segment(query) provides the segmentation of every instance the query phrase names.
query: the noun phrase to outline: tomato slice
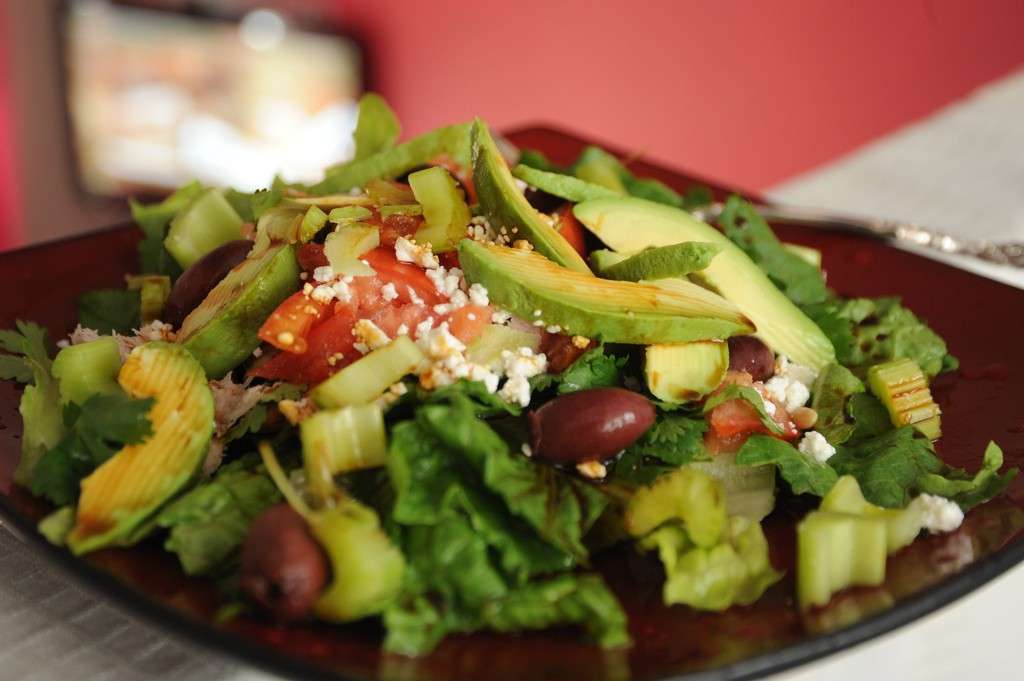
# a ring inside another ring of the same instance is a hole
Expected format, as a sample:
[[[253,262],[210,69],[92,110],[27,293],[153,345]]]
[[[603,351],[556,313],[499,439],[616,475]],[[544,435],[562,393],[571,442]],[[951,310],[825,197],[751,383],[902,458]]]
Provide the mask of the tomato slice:
[[[581,256],[585,258],[586,254],[585,233],[583,228],[572,212],[573,204],[569,203],[565,203],[555,211],[554,217],[557,222],[558,231]]]
[[[386,283],[391,283],[395,285],[399,298],[405,302],[411,302],[411,297],[407,287],[411,287],[419,298],[427,305],[431,306],[444,302],[423,269],[413,264],[399,262],[396,257],[393,248],[381,247],[367,253],[362,256],[377,273],[378,277]]]
[[[332,315],[311,329],[307,339],[308,348],[304,354],[282,352],[250,370],[250,375],[273,380],[282,380],[312,386],[321,382],[337,371],[362,356],[353,346],[355,339],[352,333],[354,322],[352,318],[342,315]]]
[[[307,348],[306,337],[313,325],[324,317],[328,310],[328,306],[313,300],[300,291],[289,297],[276,308],[262,325],[258,333],[260,339],[286,352],[298,354],[306,352]]]
[[[490,322],[492,311],[490,307],[473,304],[469,304],[452,312],[448,318],[449,330],[452,334],[465,344],[472,342]]]
[[[740,399],[734,399],[722,403],[713,409],[709,416],[709,422],[716,435],[721,438],[729,438],[739,434],[768,433],[768,429],[763,425],[755,408],[747,401]]]

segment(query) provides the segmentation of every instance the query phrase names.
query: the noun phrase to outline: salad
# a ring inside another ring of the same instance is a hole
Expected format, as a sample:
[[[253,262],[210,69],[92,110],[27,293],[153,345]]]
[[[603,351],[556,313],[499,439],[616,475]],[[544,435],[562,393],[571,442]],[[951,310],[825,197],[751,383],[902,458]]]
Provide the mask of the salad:
[[[715,228],[691,216],[711,195],[698,186],[682,195],[654,179],[639,178],[610,153],[590,146],[567,168],[496,138],[481,120],[447,126],[399,144],[399,122],[379,95],[361,99],[354,159],[326,170],[323,181],[307,187],[279,181],[255,194],[189,184],[156,205],[131,204],[141,233],[138,274],[128,274],[125,288],[89,292],[80,298],[78,327],[53,350],[42,327],[27,321],[0,333],[0,376],[22,382],[23,449],[15,481],[54,506],[38,530],[76,555],[144,541],[161,543],[189,575],[216,579],[233,610],[282,622],[381,620],[386,651],[411,656],[427,654],[450,634],[487,630],[510,633],[570,624],[600,647],[629,647],[629,617],[594,564],[604,550],[654,555],[663,567],[665,604],[716,611],[756,602],[779,578],[760,522],[782,503],[811,509],[797,525],[795,599],[802,610],[824,606],[843,588],[883,583],[887,557],[926,533],[954,532],[969,509],[1000,494],[1014,476],[991,443],[977,472],[951,468],[934,452],[942,418],[928,383],[958,365],[943,340],[896,298],[842,298],[827,288],[820,251],[781,242],[750,203],[731,196]]]

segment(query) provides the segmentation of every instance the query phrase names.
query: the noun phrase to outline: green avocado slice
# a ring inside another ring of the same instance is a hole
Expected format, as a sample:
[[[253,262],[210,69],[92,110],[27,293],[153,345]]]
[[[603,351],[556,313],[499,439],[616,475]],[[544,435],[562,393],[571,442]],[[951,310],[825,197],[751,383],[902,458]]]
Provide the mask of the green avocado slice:
[[[561,332],[601,339],[608,342],[639,344],[686,342],[696,340],[719,339],[752,332],[753,326],[734,306],[715,294],[688,282],[678,281],[672,289],[648,284],[601,279],[562,267],[533,251],[482,244],[466,239],[459,244],[459,260],[468,281],[486,286],[492,302],[539,326],[559,326]]]
[[[545,222],[516,187],[514,179],[489,132],[485,123],[478,119],[473,124],[471,137],[472,143],[473,177],[480,207],[493,229],[499,231],[504,227],[508,233],[528,240],[538,252],[558,264],[581,273],[592,274],[584,260],[561,234]]]
[[[723,234],[683,210],[632,197],[598,198],[577,204],[573,212],[583,225],[614,250],[630,254],[651,247],[666,246],[686,241],[699,241],[721,245],[721,251],[704,270],[692,273],[690,277],[699,283],[708,286],[736,305],[757,326],[757,334],[770,348],[796,362],[819,370],[828,364],[835,362],[834,348],[821,329],[781,292],[749,257]]]
[[[722,248],[719,244],[689,241],[672,245],[645,249],[616,263],[608,263],[603,256],[592,257],[592,262],[600,262],[599,274],[605,278],[629,281],[646,280],[650,281],[683,276],[706,268]]]
[[[183,321],[178,339],[196,358],[210,378],[219,378],[249,357],[259,344],[257,333],[264,321],[281,302],[299,288],[299,269],[293,244],[274,244],[257,254],[252,254],[229,273]]]
[[[67,538],[70,549],[78,555],[107,546],[131,543],[138,538],[147,521],[160,506],[182,489],[199,469],[204,459],[213,430],[214,418],[213,400],[203,368],[181,345],[158,341],[144,344],[134,349],[117,375],[119,384],[131,397],[156,399],[148,415],[153,427],[153,435],[140,444],[126,445],[82,481],[75,525]]]

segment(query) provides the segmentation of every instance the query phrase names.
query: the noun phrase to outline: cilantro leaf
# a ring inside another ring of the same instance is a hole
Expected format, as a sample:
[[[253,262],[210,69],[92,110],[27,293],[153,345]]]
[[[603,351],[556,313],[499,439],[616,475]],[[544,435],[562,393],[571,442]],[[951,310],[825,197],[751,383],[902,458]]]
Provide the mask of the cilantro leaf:
[[[26,384],[31,384],[33,380],[33,374],[32,367],[22,358],[10,355],[0,355],[0,380],[12,380]]]
[[[102,289],[88,292],[79,297],[77,304],[80,325],[97,330],[100,334],[121,333],[127,334],[141,325],[140,290]]]
[[[613,387],[621,384],[622,370],[629,359],[606,353],[603,345],[589,350],[575,360],[572,364],[559,374],[541,374],[530,379],[531,387],[535,392],[555,386],[558,394],[565,394],[582,390],[600,387]]]
[[[48,498],[58,506],[72,503],[78,498],[80,481],[112,456],[124,445],[141,443],[152,434],[152,425],[147,416],[155,401],[151,398],[136,400],[124,394],[93,395],[80,406],[73,404],[66,405],[63,412],[64,434],[58,443],[43,454],[35,468],[31,481],[31,488],[34,494]]]
[[[708,414],[716,407],[723,403],[736,399],[741,399],[747,402],[754,408],[762,423],[771,433],[782,434],[783,429],[768,413],[763,398],[753,387],[730,384],[719,390],[706,400],[703,409],[703,414]]]
[[[946,467],[934,453],[930,441],[910,426],[886,432],[861,442],[838,446],[836,454],[828,461],[839,475],[849,474],[856,477],[866,499],[874,504],[889,508],[904,508],[918,491],[918,482],[925,474],[941,474]]]
[[[826,299],[827,291],[821,270],[784,248],[767,223],[750,203],[733,194],[727,201],[719,220],[725,234],[745,252],[794,303],[801,305],[820,303]]]
[[[790,444],[778,439],[762,435],[752,435],[741,447],[735,459],[736,464],[745,466],[774,465],[795,494],[812,494],[823,497],[832,487],[838,478],[835,470],[827,463],[820,463],[803,454]]]
[[[642,485],[646,485],[662,474],[688,463],[709,458],[703,444],[703,438],[707,428],[707,421],[678,414],[666,414],[660,416],[654,425],[638,440],[624,451],[616,463],[612,474],[616,480]]]

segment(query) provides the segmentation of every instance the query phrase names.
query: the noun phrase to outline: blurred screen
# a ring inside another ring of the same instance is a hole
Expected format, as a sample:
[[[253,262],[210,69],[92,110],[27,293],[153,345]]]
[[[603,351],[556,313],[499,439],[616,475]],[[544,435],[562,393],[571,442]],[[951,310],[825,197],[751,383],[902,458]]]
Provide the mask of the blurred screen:
[[[317,181],[326,166],[351,157],[357,99],[363,88],[362,54],[357,44],[344,36],[310,32],[289,25],[284,15],[267,9],[254,10],[236,22],[120,5],[102,0],[71,0],[66,15],[68,98],[76,157],[83,185],[92,193],[110,195],[163,192],[195,177],[205,183],[251,190],[269,185],[276,173],[288,181]]]

